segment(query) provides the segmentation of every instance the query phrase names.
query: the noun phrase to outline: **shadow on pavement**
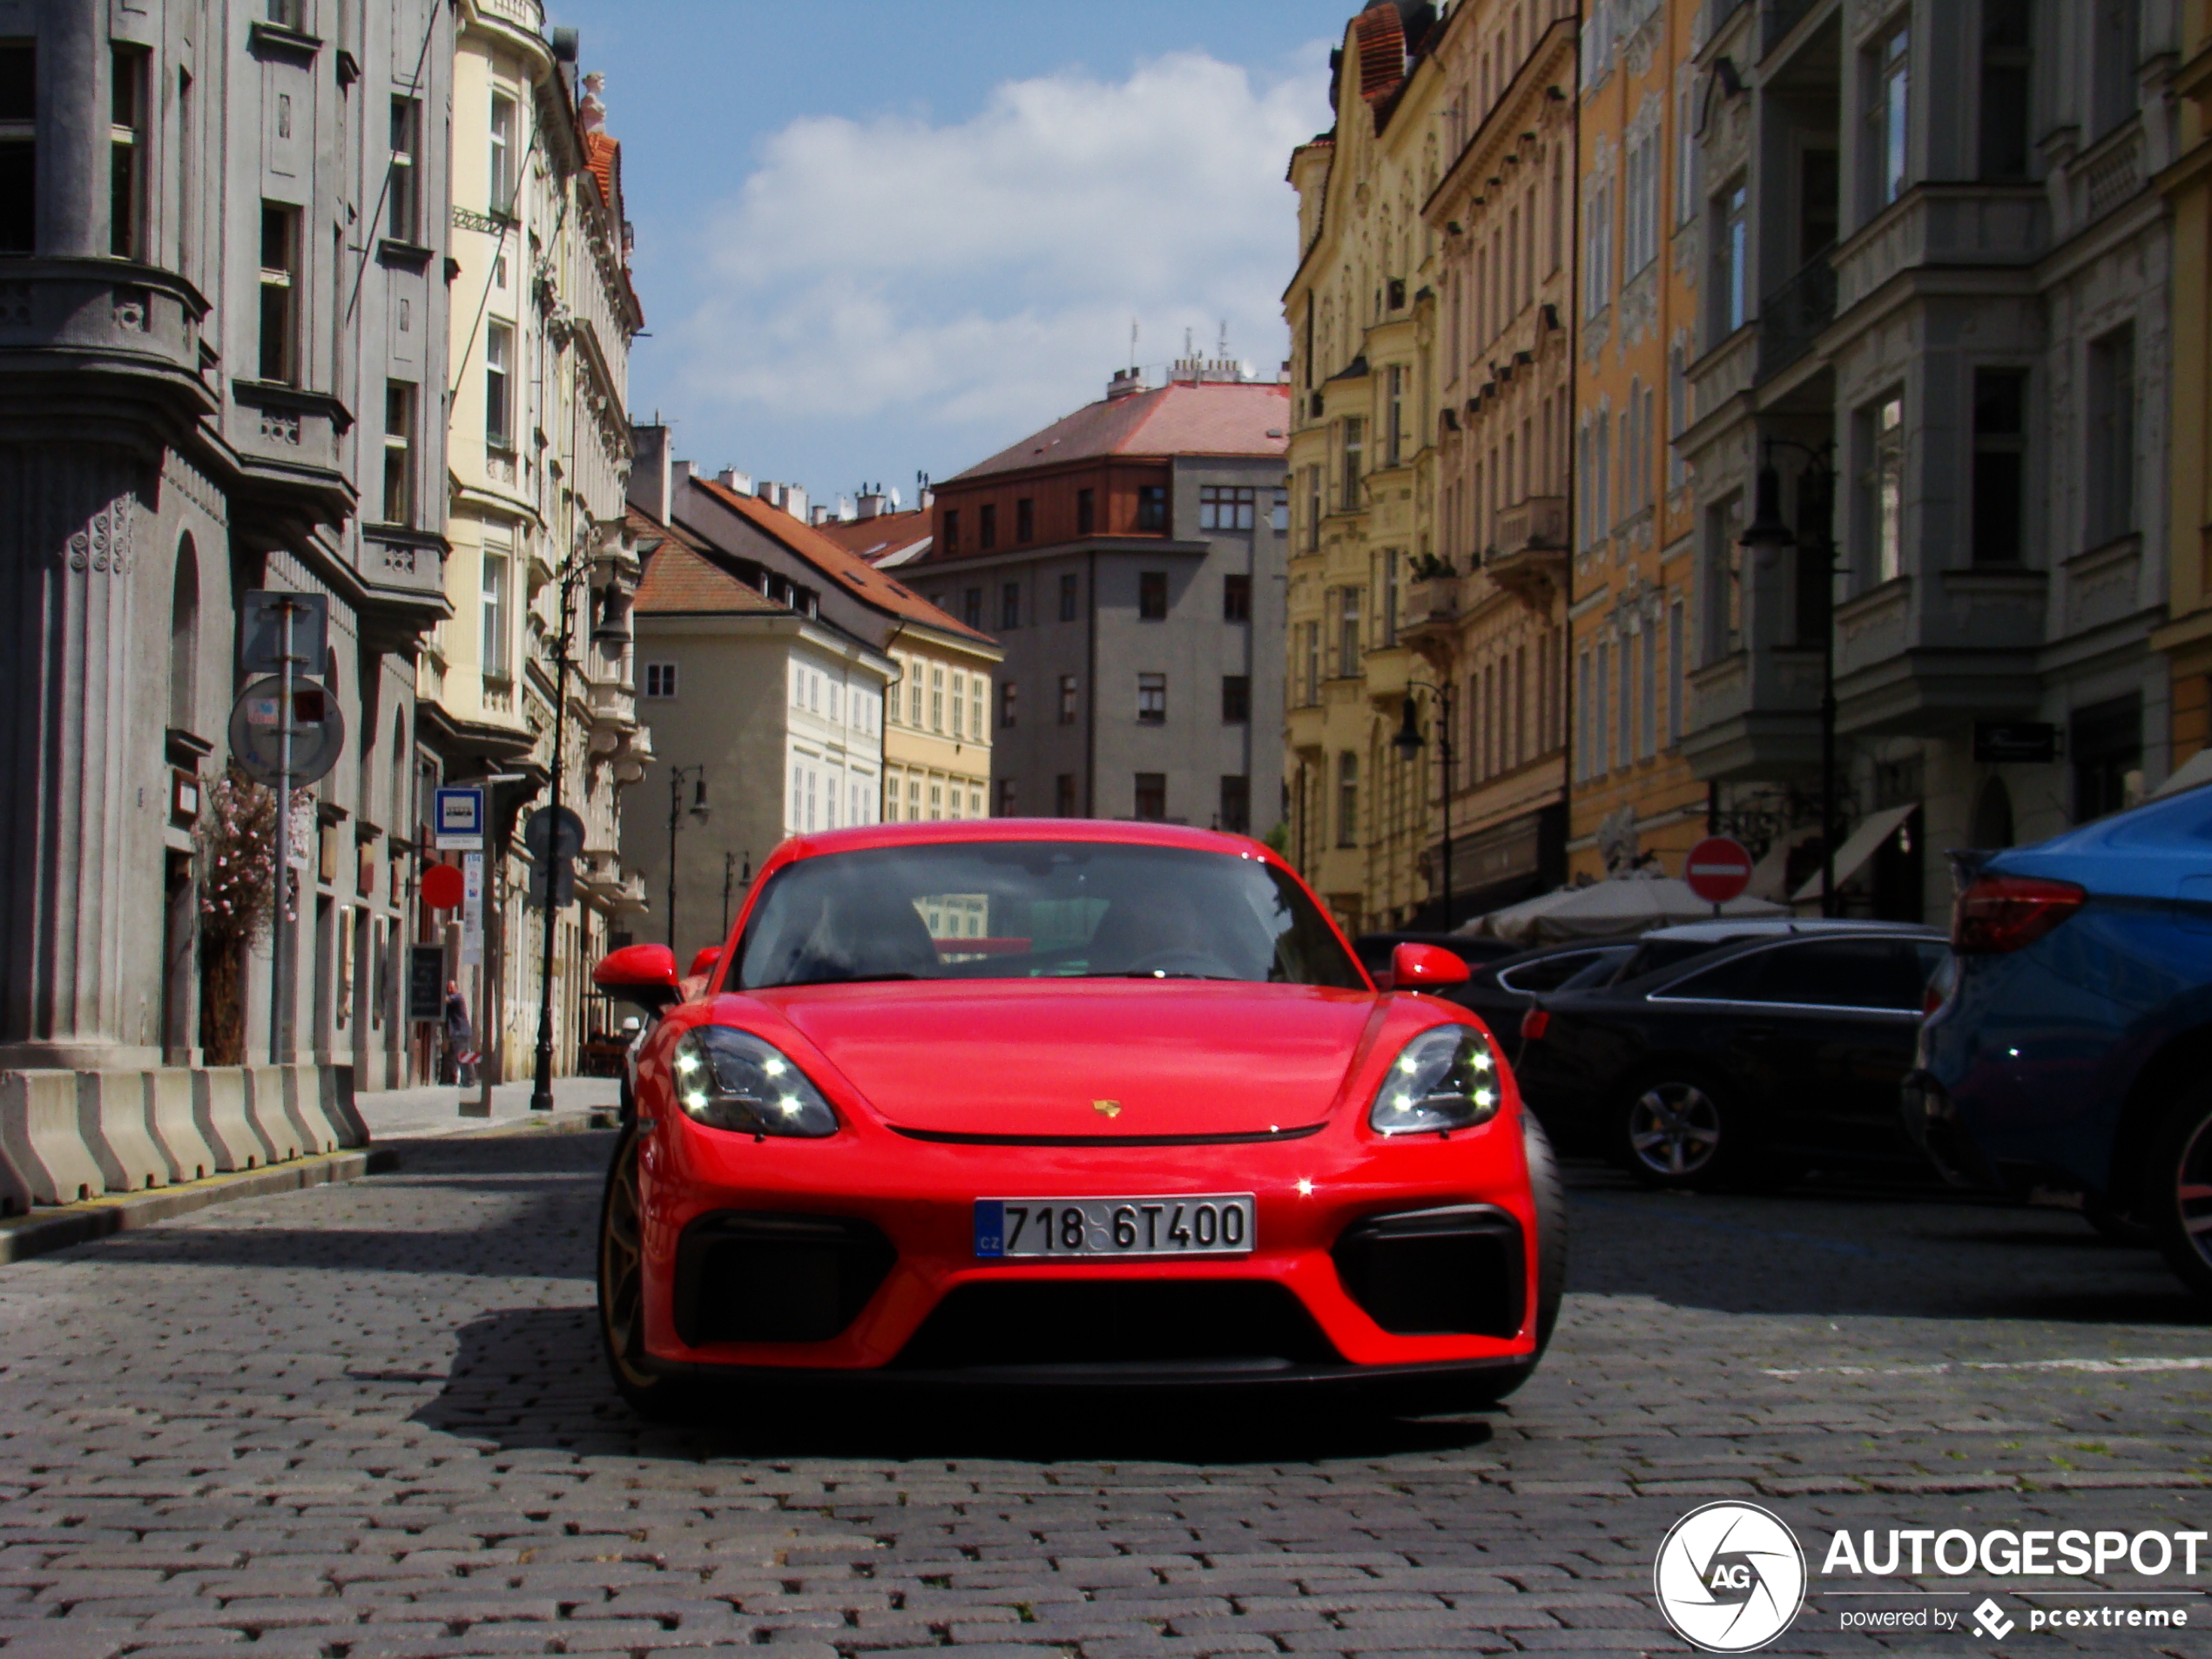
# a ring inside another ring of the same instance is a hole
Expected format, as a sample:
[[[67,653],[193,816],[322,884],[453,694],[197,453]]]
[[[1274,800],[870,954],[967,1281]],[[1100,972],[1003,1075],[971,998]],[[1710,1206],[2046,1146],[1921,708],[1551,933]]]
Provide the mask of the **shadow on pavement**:
[[[1339,1393],[1300,1392],[1278,1399],[1259,1390],[1167,1398],[1154,1393],[1104,1390],[1043,1395],[1018,1390],[907,1388],[878,1385],[852,1390],[765,1391],[752,1383],[706,1394],[684,1423],[654,1424],[637,1417],[614,1392],[603,1367],[595,1312],[591,1308],[501,1310],[464,1325],[453,1368],[439,1395],[414,1413],[412,1420],[440,1432],[508,1449],[558,1449],[698,1460],[788,1457],[963,1458],[1190,1464],[1305,1464],[1325,1459],[1374,1458],[1480,1445],[1491,1437],[1487,1422],[1468,1417],[1412,1421],[1388,1418]]]

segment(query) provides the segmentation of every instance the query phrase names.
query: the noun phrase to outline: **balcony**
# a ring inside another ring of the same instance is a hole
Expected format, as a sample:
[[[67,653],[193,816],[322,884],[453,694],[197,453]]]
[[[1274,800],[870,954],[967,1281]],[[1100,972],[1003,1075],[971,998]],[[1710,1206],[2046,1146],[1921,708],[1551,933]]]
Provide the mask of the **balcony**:
[[[1447,568],[1443,572],[1414,579],[1407,586],[1399,624],[1399,638],[1418,649],[1424,642],[1448,640],[1461,610],[1461,577]]]
[[[1758,376],[1762,381],[1770,380],[1809,353],[1820,333],[1835,318],[1838,295],[1837,273],[1827,253],[1817,255],[1782,287],[1762,300],[1759,319]]]
[[[1530,496],[1505,509],[1499,516],[1499,544],[1485,556],[1483,570],[1501,587],[1533,609],[1548,611],[1554,594],[1563,584],[1568,560],[1568,500],[1562,496]]]
[[[538,36],[543,34],[544,14],[541,0],[475,0],[475,10],[482,17],[506,24],[528,35]]]

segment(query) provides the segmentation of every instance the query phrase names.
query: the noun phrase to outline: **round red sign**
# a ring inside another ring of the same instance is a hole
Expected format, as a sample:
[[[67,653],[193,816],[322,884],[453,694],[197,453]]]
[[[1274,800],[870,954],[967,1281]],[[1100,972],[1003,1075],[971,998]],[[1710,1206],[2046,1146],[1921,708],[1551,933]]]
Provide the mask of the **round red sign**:
[[[1689,852],[1685,867],[1685,881],[1699,899],[1718,906],[1741,896],[1749,886],[1753,868],[1752,857],[1741,844],[1727,837],[1710,837],[1698,842]]]
[[[422,872],[420,891],[423,902],[431,908],[451,908],[461,904],[465,894],[463,873],[457,865],[434,864],[425,867]]]

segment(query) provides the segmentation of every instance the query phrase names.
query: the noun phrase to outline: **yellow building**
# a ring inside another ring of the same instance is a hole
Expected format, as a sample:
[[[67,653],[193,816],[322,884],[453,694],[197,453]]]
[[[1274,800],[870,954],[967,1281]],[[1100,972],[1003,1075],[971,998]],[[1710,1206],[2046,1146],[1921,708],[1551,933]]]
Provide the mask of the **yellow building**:
[[[1404,629],[1449,693],[1427,692],[1432,738],[1448,712],[1452,778],[1448,856],[1452,902],[1431,920],[1454,923],[1556,886],[1565,874],[1565,671],[1568,614],[1568,437],[1572,400],[1576,9],[1573,0],[1460,0],[1433,46],[1447,164],[1422,212],[1438,248],[1435,366],[1438,457],[1435,558],[1419,569]],[[1439,837],[1428,851],[1440,870],[1448,852]]]
[[[2168,624],[2152,636],[2153,647],[2168,654],[2172,674],[2171,762],[2175,766],[2212,745],[2212,0],[2183,0],[2180,11],[2182,62],[2172,82],[2178,98],[2179,143],[2175,158],[2156,179],[2168,202],[2173,221],[2170,370],[2172,380]]]
[[[1355,932],[1411,921],[1437,897],[1431,863],[1440,779],[1433,745],[1409,756],[1394,745],[1409,685],[1433,678],[1400,632],[1411,572],[1434,555],[1433,334],[1436,239],[1420,210],[1439,182],[1442,161],[1436,113],[1443,80],[1420,39],[1407,39],[1406,16],[1431,39],[1433,10],[1380,4],[1348,24],[1332,96],[1339,115],[1332,131],[1293,152],[1288,177],[1299,195],[1300,264],[1283,299],[1292,335],[1291,416],[1287,453],[1292,516],[1288,566],[1286,728],[1290,851],[1301,871]]]

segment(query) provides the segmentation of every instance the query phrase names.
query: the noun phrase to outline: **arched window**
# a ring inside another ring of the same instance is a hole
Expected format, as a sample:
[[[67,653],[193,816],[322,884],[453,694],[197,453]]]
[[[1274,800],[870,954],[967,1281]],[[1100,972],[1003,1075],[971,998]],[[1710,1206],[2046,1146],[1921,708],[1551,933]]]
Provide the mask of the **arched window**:
[[[168,726],[191,732],[196,725],[197,671],[199,625],[199,573],[195,543],[188,534],[180,538],[175,563],[170,637]]]

